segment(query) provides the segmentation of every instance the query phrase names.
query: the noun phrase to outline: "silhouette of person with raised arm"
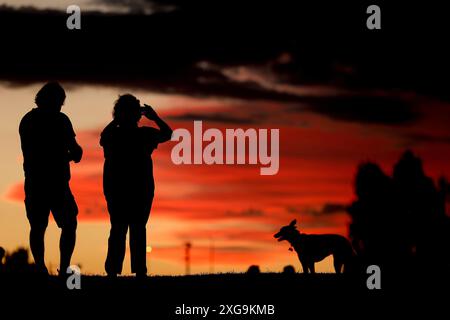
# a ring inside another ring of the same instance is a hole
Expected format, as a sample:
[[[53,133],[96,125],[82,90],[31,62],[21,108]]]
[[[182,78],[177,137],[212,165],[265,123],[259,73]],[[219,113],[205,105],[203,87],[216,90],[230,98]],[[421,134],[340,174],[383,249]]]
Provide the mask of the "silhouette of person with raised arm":
[[[147,275],[146,260],[146,225],[149,217],[154,195],[154,188],[153,167],[151,155],[158,145],[171,139],[172,130],[156,113],[150,106],[141,107],[138,99],[132,95],[126,94],[119,97],[114,106],[112,122],[106,126],[101,135],[100,143],[104,150],[105,159],[103,180],[104,192],[109,212],[111,225],[105,269],[108,275],[113,278],[121,273],[126,247],[126,235],[129,228],[130,231],[131,270],[139,278],[143,278]],[[138,123],[142,115],[155,122],[159,129],[145,126],[139,127]]]
[[[42,87],[36,95],[35,100],[37,107],[28,112],[21,120],[19,130],[24,161],[23,165],[25,176],[25,203],[27,215],[30,225],[30,247],[38,270],[43,273],[48,273],[44,260],[44,237],[48,222],[50,212],[52,212],[54,219],[61,230],[60,245],[60,273],[64,274],[69,266],[75,245],[78,208],[69,186],[70,174],[70,161],[79,162],[82,157],[82,149],[77,143],[72,125],[69,119],[61,110],[66,97],[65,92],[61,85],[56,82],[49,82]]]

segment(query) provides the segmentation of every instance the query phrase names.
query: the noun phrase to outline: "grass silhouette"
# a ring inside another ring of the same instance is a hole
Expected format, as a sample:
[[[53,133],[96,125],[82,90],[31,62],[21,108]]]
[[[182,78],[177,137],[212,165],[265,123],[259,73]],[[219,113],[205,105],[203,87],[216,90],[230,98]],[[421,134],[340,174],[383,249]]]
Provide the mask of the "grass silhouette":
[[[442,291],[450,283],[448,275],[444,276],[436,274],[413,278],[405,272],[404,277],[384,275],[382,279],[382,290],[368,290],[365,282],[368,275],[307,274],[262,273],[258,274],[234,273],[206,274],[183,276],[151,276],[141,282],[130,276],[122,276],[113,281],[102,275],[81,276],[81,290],[68,290],[64,280],[52,275],[47,279],[40,279],[30,275],[3,274],[0,280],[3,296],[3,302],[7,305],[8,301],[24,301],[28,307],[23,309],[21,313],[33,312],[34,317],[37,309],[47,314],[54,306],[81,318],[98,316],[105,317],[115,317],[120,313],[126,312],[128,318],[137,317],[148,317],[148,319],[200,319],[201,316],[181,317],[175,314],[175,309],[180,306],[209,306],[217,310],[223,305],[273,305],[275,309],[275,316],[261,315],[246,316],[210,314],[206,319],[292,319],[300,314],[320,314],[320,318],[333,317],[357,318],[362,315],[357,310],[368,310],[374,315],[390,308],[409,308],[416,301]]]

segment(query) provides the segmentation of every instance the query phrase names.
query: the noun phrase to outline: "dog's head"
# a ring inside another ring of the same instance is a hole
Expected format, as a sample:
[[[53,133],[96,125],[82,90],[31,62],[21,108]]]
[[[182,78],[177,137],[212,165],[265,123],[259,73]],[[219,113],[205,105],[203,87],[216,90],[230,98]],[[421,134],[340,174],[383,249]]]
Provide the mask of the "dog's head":
[[[285,226],[282,227],[279,232],[274,235],[274,239],[275,237],[278,241],[282,241],[285,240],[289,241],[294,238],[295,235],[299,233],[296,226],[297,221],[294,219],[289,225]]]

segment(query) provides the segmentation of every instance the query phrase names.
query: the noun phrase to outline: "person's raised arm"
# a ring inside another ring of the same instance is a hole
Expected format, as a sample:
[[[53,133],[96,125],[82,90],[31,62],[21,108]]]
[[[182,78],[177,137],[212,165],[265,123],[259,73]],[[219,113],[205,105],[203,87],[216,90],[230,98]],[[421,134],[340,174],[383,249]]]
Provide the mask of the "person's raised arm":
[[[167,123],[159,117],[154,109],[148,105],[144,104],[144,115],[150,120],[154,121],[160,130],[160,141],[158,142],[165,142],[170,140],[172,136],[173,131]]]

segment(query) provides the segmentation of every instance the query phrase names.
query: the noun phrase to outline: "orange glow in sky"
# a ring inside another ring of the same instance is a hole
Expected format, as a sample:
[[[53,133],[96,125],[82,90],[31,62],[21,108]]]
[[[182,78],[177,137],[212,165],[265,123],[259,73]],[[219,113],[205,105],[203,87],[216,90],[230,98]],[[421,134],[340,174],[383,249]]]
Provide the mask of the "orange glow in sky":
[[[192,112],[208,115],[221,110],[237,116],[248,108],[272,112],[273,117],[255,124],[246,124],[203,121],[204,126],[219,128],[280,128],[280,170],[275,176],[260,176],[258,165],[174,165],[169,155],[176,142],[169,142],[158,147],[153,154],[156,191],[154,203],[148,226],[148,266],[151,274],[184,274],[184,243],[192,242],[191,273],[209,272],[245,271],[249,265],[256,264],[264,271],[281,271],[284,265],[291,264],[300,270],[300,265],[295,254],[288,251],[289,244],[275,242],[272,234],[296,217],[301,231],[308,233],[336,233],[347,235],[348,216],[342,209],[331,212],[321,211],[328,204],[349,204],[353,198],[352,182],[356,167],[361,161],[372,160],[378,162],[388,174],[404,148],[411,147],[423,158],[426,172],[434,178],[444,175],[450,177],[450,149],[446,143],[412,143],[405,137],[416,132],[417,127],[403,126],[392,127],[337,121],[307,111],[290,114],[280,109],[276,103],[261,101],[254,102],[157,94],[150,92],[132,91],[143,103],[151,104],[172,127],[192,129],[192,121],[174,119],[177,114]],[[99,133],[110,120],[112,107],[117,95],[129,91],[106,87],[67,86],[67,100],[63,111],[71,118],[79,142],[84,149],[84,158],[79,165],[72,164],[72,189],[80,209],[78,236],[73,262],[81,265],[83,273],[101,273],[106,253],[109,222],[102,190],[102,176],[103,156],[99,141]],[[20,143],[17,130],[21,117],[33,107],[34,95],[40,86],[14,87],[0,85],[1,123],[0,139],[4,150],[0,176],[0,245],[11,251],[19,246],[27,246],[29,228],[24,209]],[[429,133],[448,132],[449,109],[437,102],[428,102],[424,112],[433,108],[443,112],[430,112],[421,119],[420,129]],[[46,259],[55,269],[58,261],[58,242],[59,230],[51,222],[46,239],[47,246]],[[331,259],[327,259],[315,268],[319,271],[332,271]],[[129,258],[127,254],[125,272],[129,272]]]

